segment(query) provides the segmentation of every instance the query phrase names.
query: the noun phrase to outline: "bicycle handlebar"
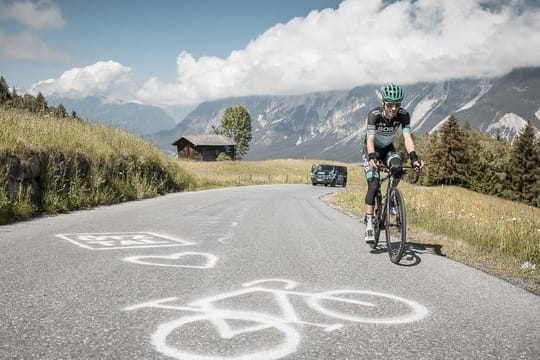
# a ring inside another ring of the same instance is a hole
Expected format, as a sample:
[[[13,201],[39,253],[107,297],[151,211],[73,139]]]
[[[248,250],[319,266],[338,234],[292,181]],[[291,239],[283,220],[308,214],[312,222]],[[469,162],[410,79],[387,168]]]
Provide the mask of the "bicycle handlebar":
[[[412,184],[416,184],[418,182],[419,178],[422,173],[422,169],[417,167],[404,165],[403,167],[402,165],[402,169],[413,169],[414,171],[414,177],[406,181]],[[383,162],[379,161],[377,163],[377,169],[380,171],[391,174],[391,171]]]

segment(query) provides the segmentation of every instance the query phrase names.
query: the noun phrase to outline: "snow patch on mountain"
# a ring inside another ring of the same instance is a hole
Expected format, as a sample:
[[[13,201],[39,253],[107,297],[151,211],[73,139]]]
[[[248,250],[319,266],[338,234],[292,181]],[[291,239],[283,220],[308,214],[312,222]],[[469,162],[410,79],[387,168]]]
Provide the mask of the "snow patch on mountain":
[[[481,82],[480,85],[481,88],[479,94],[469,101],[456,111],[457,112],[468,109],[473,107],[478,100],[483,96],[492,88],[493,84]]]
[[[506,127],[513,128],[519,131],[522,128],[527,124],[527,121],[519,116],[513,113],[507,113],[498,121],[489,125],[487,129],[488,131],[491,130],[503,127]]]
[[[540,107],[535,113],[536,118],[540,120]]]
[[[521,129],[525,127],[528,121],[513,113],[507,113],[496,122],[490,124],[487,128],[487,132],[493,135],[497,134],[501,137],[508,141],[512,140],[515,136],[515,135],[519,133]]]
[[[256,120],[259,124],[261,128],[265,128],[268,123],[264,115],[265,114],[258,114],[256,118]]]
[[[436,98],[426,99],[419,102],[414,109],[412,113],[411,122],[411,127],[414,127],[417,123],[426,118],[428,114],[432,112],[440,100]]]

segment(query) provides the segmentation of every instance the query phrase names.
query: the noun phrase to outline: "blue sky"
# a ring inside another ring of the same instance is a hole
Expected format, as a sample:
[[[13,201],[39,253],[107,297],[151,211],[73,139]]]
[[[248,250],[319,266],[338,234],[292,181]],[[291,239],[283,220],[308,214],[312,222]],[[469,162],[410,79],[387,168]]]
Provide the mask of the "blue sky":
[[[372,0],[158,0],[153,2],[134,0],[0,0],[0,74],[13,86],[25,91],[74,97],[96,95],[163,106],[188,105],[223,97],[259,94],[291,94],[332,89],[342,89],[370,83],[432,81],[471,76],[498,76],[520,66],[540,66],[540,5],[538,0],[410,0],[394,1]]]

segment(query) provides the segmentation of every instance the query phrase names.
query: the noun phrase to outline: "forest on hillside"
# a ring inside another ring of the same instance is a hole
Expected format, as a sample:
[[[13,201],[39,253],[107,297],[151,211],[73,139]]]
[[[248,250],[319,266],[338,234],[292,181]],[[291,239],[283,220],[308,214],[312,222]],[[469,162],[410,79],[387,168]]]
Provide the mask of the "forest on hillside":
[[[536,136],[534,126],[529,122],[524,126],[512,142],[506,142],[499,135],[494,138],[483,132],[471,128],[466,119],[462,121],[451,115],[435,132],[418,136],[415,140],[417,147],[417,152],[422,155],[426,165],[426,176],[422,177],[422,184],[427,186],[444,185],[455,185],[477,192],[540,207],[540,137]],[[405,157],[405,148],[401,137],[396,146]]]

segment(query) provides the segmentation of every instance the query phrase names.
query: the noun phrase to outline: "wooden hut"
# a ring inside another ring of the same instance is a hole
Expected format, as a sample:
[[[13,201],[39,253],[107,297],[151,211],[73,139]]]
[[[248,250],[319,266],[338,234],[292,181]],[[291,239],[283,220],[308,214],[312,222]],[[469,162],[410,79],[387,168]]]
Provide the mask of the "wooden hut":
[[[178,158],[192,159],[202,161],[215,161],[221,152],[233,159],[235,158],[236,149],[236,145],[233,141],[222,135],[189,135],[187,136],[183,136],[171,144],[177,147]]]

